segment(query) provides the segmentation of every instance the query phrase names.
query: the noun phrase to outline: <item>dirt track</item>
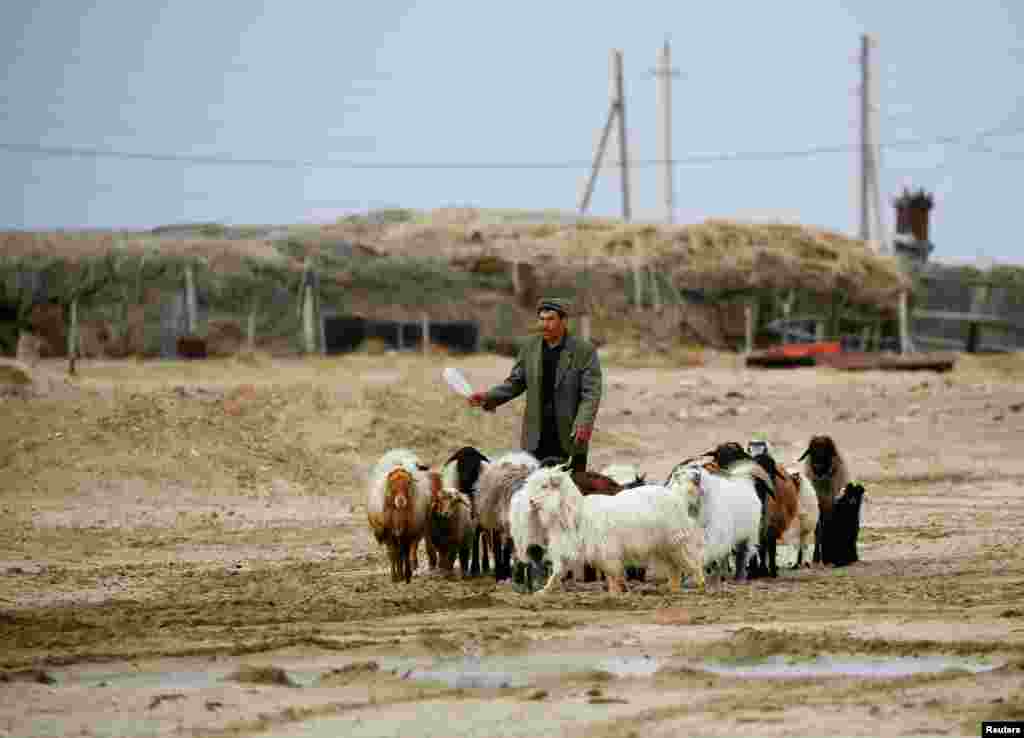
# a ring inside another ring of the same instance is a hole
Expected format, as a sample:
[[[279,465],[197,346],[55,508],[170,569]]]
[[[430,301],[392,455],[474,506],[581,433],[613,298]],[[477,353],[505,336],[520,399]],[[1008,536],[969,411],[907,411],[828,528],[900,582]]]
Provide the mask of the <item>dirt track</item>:
[[[630,460],[657,481],[680,459],[722,441],[764,433],[787,462],[795,459],[812,433],[831,432],[866,490],[859,565],[783,573],[779,579],[670,594],[663,583],[643,584],[624,597],[611,598],[597,585],[577,585],[548,599],[524,597],[488,579],[449,580],[421,572],[409,586],[391,584],[366,525],[362,477],[386,448],[409,445],[434,464],[463,442],[500,452],[517,439],[518,403],[486,417],[455,404],[438,380],[444,362],[408,357],[357,357],[306,363],[86,364],[77,383],[47,382],[45,397],[0,400],[0,663],[10,683],[0,683],[0,735],[437,735],[951,735],[977,735],[980,719],[1024,719],[1024,493],[1024,361],[1016,357],[962,360],[953,373],[845,373],[812,369],[748,372],[726,357],[679,371],[606,367],[606,390],[590,465]],[[828,667],[822,659],[847,657],[880,674],[891,667],[933,670],[914,676],[800,676],[796,672]],[[502,379],[510,360],[478,356],[460,363],[476,386]],[[280,666],[297,686],[240,681],[226,678],[243,666]],[[726,671],[769,667],[794,672],[784,679],[754,679]]]

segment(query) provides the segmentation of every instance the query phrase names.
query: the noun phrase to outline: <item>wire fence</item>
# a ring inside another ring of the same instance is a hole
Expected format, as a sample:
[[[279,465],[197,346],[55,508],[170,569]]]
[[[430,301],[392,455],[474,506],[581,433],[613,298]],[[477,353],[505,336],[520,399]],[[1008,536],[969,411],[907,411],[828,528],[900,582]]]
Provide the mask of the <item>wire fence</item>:
[[[284,231],[273,242],[276,259],[240,258],[227,266],[174,247],[194,234],[167,231],[135,251],[120,246],[71,264],[53,257],[0,258],[0,353],[15,354],[20,331],[29,331],[45,341],[43,352],[60,356],[75,348],[84,357],[176,357],[182,337],[201,337],[210,355],[229,355],[247,348],[282,353],[329,350],[331,343],[349,350],[364,340],[381,339],[391,348],[412,349],[422,346],[421,314],[433,313],[426,336],[443,343],[446,332],[459,335],[452,345],[488,348],[510,344],[523,333],[529,309],[511,299],[492,302],[490,307],[473,306],[466,295],[483,292],[517,295],[512,273],[499,269],[484,273],[465,271],[440,258],[366,255],[341,238],[306,239]],[[847,349],[899,349],[895,319],[842,304],[841,300],[777,289],[732,296],[676,288],[666,274],[654,273],[639,304],[634,273],[625,268],[614,294],[603,283],[595,300],[610,314],[671,307],[683,317],[672,329],[681,337],[688,313],[702,321],[715,309],[712,321],[727,343],[744,340],[743,314],[734,303],[755,303],[755,334],[774,342],[840,341]],[[1024,270],[1002,267],[988,272],[931,265],[917,275],[911,307],[911,337],[915,347],[954,350],[1015,350],[1024,348]],[[596,291],[584,269],[571,282],[543,287],[574,299]],[[250,235],[222,232],[210,224],[210,244]],[[310,296],[310,315],[303,314]]]

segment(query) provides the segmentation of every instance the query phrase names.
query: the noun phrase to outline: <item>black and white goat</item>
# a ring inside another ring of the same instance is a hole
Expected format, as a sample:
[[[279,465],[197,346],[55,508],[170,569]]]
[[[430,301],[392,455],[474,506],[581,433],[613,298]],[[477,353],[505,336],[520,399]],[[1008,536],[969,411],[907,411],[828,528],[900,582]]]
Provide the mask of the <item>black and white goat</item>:
[[[445,489],[456,489],[470,500],[470,511],[474,528],[471,547],[470,576],[477,576],[490,570],[488,553],[489,538],[485,538],[483,547],[480,538],[485,535],[479,524],[479,515],[477,501],[477,485],[481,474],[490,462],[489,458],[473,446],[464,446],[453,453],[444,464],[441,471],[442,485]]]

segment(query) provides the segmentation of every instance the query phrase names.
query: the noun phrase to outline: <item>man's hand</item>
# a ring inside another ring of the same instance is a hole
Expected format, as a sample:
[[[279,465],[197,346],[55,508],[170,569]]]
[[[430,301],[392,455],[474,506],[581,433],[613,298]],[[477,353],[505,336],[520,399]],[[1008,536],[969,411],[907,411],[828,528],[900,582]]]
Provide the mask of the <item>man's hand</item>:
[[[592,436],[593,430],[592,426],[582,425],[577,427],[574,438],[576,443],[579,445],[584,445],[588,444]]]
[[[482,392],[476,392],[468,397],[468,402],[471,407],[482,407],[485,412],[494,412],[495,408],[488,403],[486,393]]]

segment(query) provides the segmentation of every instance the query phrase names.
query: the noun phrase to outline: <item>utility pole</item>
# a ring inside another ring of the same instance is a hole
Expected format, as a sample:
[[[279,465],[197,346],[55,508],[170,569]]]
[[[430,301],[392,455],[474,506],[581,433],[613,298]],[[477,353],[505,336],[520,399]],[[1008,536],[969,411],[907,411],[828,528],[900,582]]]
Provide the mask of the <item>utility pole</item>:
[[[674,171],[672,157],[672,122],[671,80],[680,76],[677,70],[671,67],[669,42],[667,38],[659,55],[657,66],[651,71],[658,80],[658,102],[661,133],[660,140],[662,171],[663,175],[662,189],[665,223],[671,225],[674,221]]]
[[[869,242],[871,233],[869,194],[870,163],[869,148],[869,112],[870,108],[869,95],[870,74],[869,69],[869,38],[865,33],[861,38],[861,54],[860,58],[861,72],[860,99],[861,104],[860,119],[860,239]]]
[[[601,167],[609,136],[613,125],[618,118],[620,139],[620,158],[624,167],[622,171],[623,217],[628,221],[630,217],[628,190],[628,168],[625,168],[625,135],[622,120],[622,62],[621,51],[612,50],[610,62],[610,100],[607,118],[598,140],[592,167],[583,191],[579,205],[579,215],[584,215],[588,209],[597,177]]]
[[[627,145],[627,128],[625,112],[623,74],[622,52],[616,49],[612,55],[612,59],[615,90],[614,95],[618,113],[618,130],[620,161],[620,173],[622,204],[622,218],[628,223],[631,219],[631,210],[629,180],[629,165]]]
[[[670,44],[667,37],[658,58],[656,66],[652,72],[658,81],[657,92],[660,126],[660,148],[662,168],[662,191],[665,223],[670,226],[674,221],[674,167],[672,157],[672,102],[671,91],[672,79],[680,75],[671,65]],[[660,311],[662,304],[660,289],[655,274],[650,271],[649,262],[648,267],[653,304],[656,310]]]
[[[863,34],[861,40],[861,117],[860,135],[861,139],[860,154],[860,237],[875,251],[887,251],[883,243],[882,220],[876,134],[874,120],[877,109],[873,94],[873,76],[871,50],[876,42],[867,34]]]
[[[874,87],[869,87],[871,104],[870,109],[870,145],[872,180],[872,199],[874,210],[875,237],[878,248],[881,253],[888,253],[891,247],[883,227],[883,213],[881,205],[880,182],[880,151],[878,125],[880,107]],[[869,83],[873,84],[874,80],[873,74],[869,73]],[[870,43],[877,47],[877,41],[870,39]]]
[[[579,215],[583,216],[588,209],[613,124],[618,122],[618,129],[622,207],[622,218],[628,223],[631,219],[628,153],[625,114],[622,51],[613,49],[610,56],[610,101],[608,115],[604,126],[599,137],[591,170],[584,188],[579,205]],[[634,281],[638,306],[641,293],[640,273],[636,256],[634,262]],[[589,314],[586,319],[589,330]]]
[[[624,98],[622,51],[614,50],[612,54],[613,103],[618,112],[619,161],[623,220],[628,224],[631,220],[631,209],[629,179],[629,164],[627,144],[627,133]],[[633,247],[634,301],[637,308],[642,307],[645,273],[643,255],[640,251],[640,244],[634,242]]]

